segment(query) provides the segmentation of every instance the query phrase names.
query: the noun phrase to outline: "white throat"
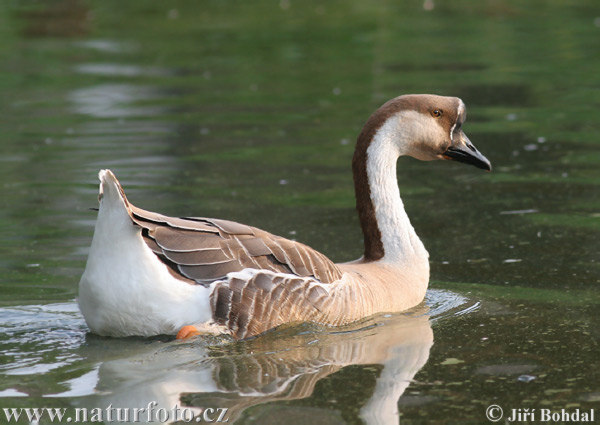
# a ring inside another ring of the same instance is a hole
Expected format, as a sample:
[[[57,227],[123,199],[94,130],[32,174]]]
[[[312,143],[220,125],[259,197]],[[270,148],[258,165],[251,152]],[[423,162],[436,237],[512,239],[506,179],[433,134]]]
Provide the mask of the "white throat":
[[[416,260],[428,260],[428,253],[413,228],[407,215],[402,202],[397,181],[396,164],[399,157],[405,154],[403,147],[409,144],[408,133],[402,129],[402,120],[398,117],[387,120],[377,132],[367,150],[367,172],[372,200],[384,250],[382,261],[397,263],[412,263]]]

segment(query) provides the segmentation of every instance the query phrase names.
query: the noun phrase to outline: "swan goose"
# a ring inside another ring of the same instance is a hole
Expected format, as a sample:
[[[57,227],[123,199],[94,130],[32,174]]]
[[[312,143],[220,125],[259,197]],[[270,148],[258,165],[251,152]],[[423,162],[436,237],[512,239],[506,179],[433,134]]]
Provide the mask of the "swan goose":
[[[387,101],[368,119],[358,138],[352,163],[357,208],[364,237],[364,254],[359,260],[337,265],[317,251],[299,242],[292,241],[253,227],[226,220],[207,218],[175,218],[143,210],[130,203],[114,174],[109,170],[100,171],[99,212],[87,263],[79,285],[79,307],[91,331],[99,335],[118,336],[177,334],[180,339],[202,333],[223,333],[242,339],[257,335],[285,323],[311,321],[334,326],[346,324],[377,313],[401,311],[419,304],[424,298],[429,279],[428,253],[414,230],[404,209],[397,184],[396,165],[398,157],[406,155],[425,161],[438,159],[455,160],[490,171],[492,165],[471,143],[461,129],[467,115],[465,105],[460,98],[429,95],[404,95]]]

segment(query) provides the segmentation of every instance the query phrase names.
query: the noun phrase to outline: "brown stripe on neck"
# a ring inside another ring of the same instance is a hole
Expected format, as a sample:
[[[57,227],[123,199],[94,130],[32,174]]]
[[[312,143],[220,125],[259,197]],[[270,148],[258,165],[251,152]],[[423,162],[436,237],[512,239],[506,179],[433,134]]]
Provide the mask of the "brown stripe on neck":
[[[373,114],[366,122],[357,140],[354,154],[352,164],[356,201],[356,205],[363,234],[364,242],[364,259],[367,261],[375,261],[381,259],[385,255],[381,234],[375,214],[375,209],[372,201],[367,170],[367,150],[380,127],[384,124],[387,119],[394,114],[397,110],[396,98],[386,103]]]
[[[374,207],[372,202],[367,170],[367,149],[371,140],[366,138],[364,129],[358,139],[352,162],[356,201],[356,205],[363,234],[364,242],[364,259],[368,261],[374,261],[380,259],[384,256],[384,249],[381,237],[381,233],[376,220]]]

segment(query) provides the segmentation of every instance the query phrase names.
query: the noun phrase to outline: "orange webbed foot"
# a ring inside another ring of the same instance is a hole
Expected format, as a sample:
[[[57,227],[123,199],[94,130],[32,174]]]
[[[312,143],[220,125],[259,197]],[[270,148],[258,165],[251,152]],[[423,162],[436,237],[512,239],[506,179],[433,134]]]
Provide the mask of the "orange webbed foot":
[[[181,339],[187,339],[195,336],[200,334],[200,332],[195,326],[191,325],[187,325],[182,327],[179,331],[176,336],[176,339],[180,340]]]

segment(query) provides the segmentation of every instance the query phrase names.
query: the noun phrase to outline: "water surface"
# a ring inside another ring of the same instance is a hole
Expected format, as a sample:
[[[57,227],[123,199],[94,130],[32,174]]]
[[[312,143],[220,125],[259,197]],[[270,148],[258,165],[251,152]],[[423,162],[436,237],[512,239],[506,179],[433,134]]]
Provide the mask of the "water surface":
[[[600,253],[600,130],[596,112],[600,104],[600,9],[593,1],[549,2],[368,2],[134,2],[61,0],[0,3],[0,181],[0,254],[0,407],[105,407],[111,403],[143,408],[150,399],[167,405],[178,401],[200,415],[203,407],[227,407],[235,423],[358,423],[422,422],[486,423],[486,407],[568,410],[597,408],[600,397],[598,365]],[[368,115],[384,101],[399,94],[424,92],[461,96],[469,110],[464,132],[495,166],[491,173],[451,163],[421,163],[403,157],[397,167],[401,193],[413,224],[431,254],[432,280],[426,303],[411,312],[377,317],[340,331],[309,325],[286,328],[245,343],[204,339],[182,344],[163,337],[151,339],[107,339],[90,335],[74,303],[94,226],[98,169],[111,168],[123,183],[130,199],[139,207],[179,216],[214,216],[240,221],[307,243],[339,262],[361,256],[361,235],[354,207],[350,162],[354,141]]]

